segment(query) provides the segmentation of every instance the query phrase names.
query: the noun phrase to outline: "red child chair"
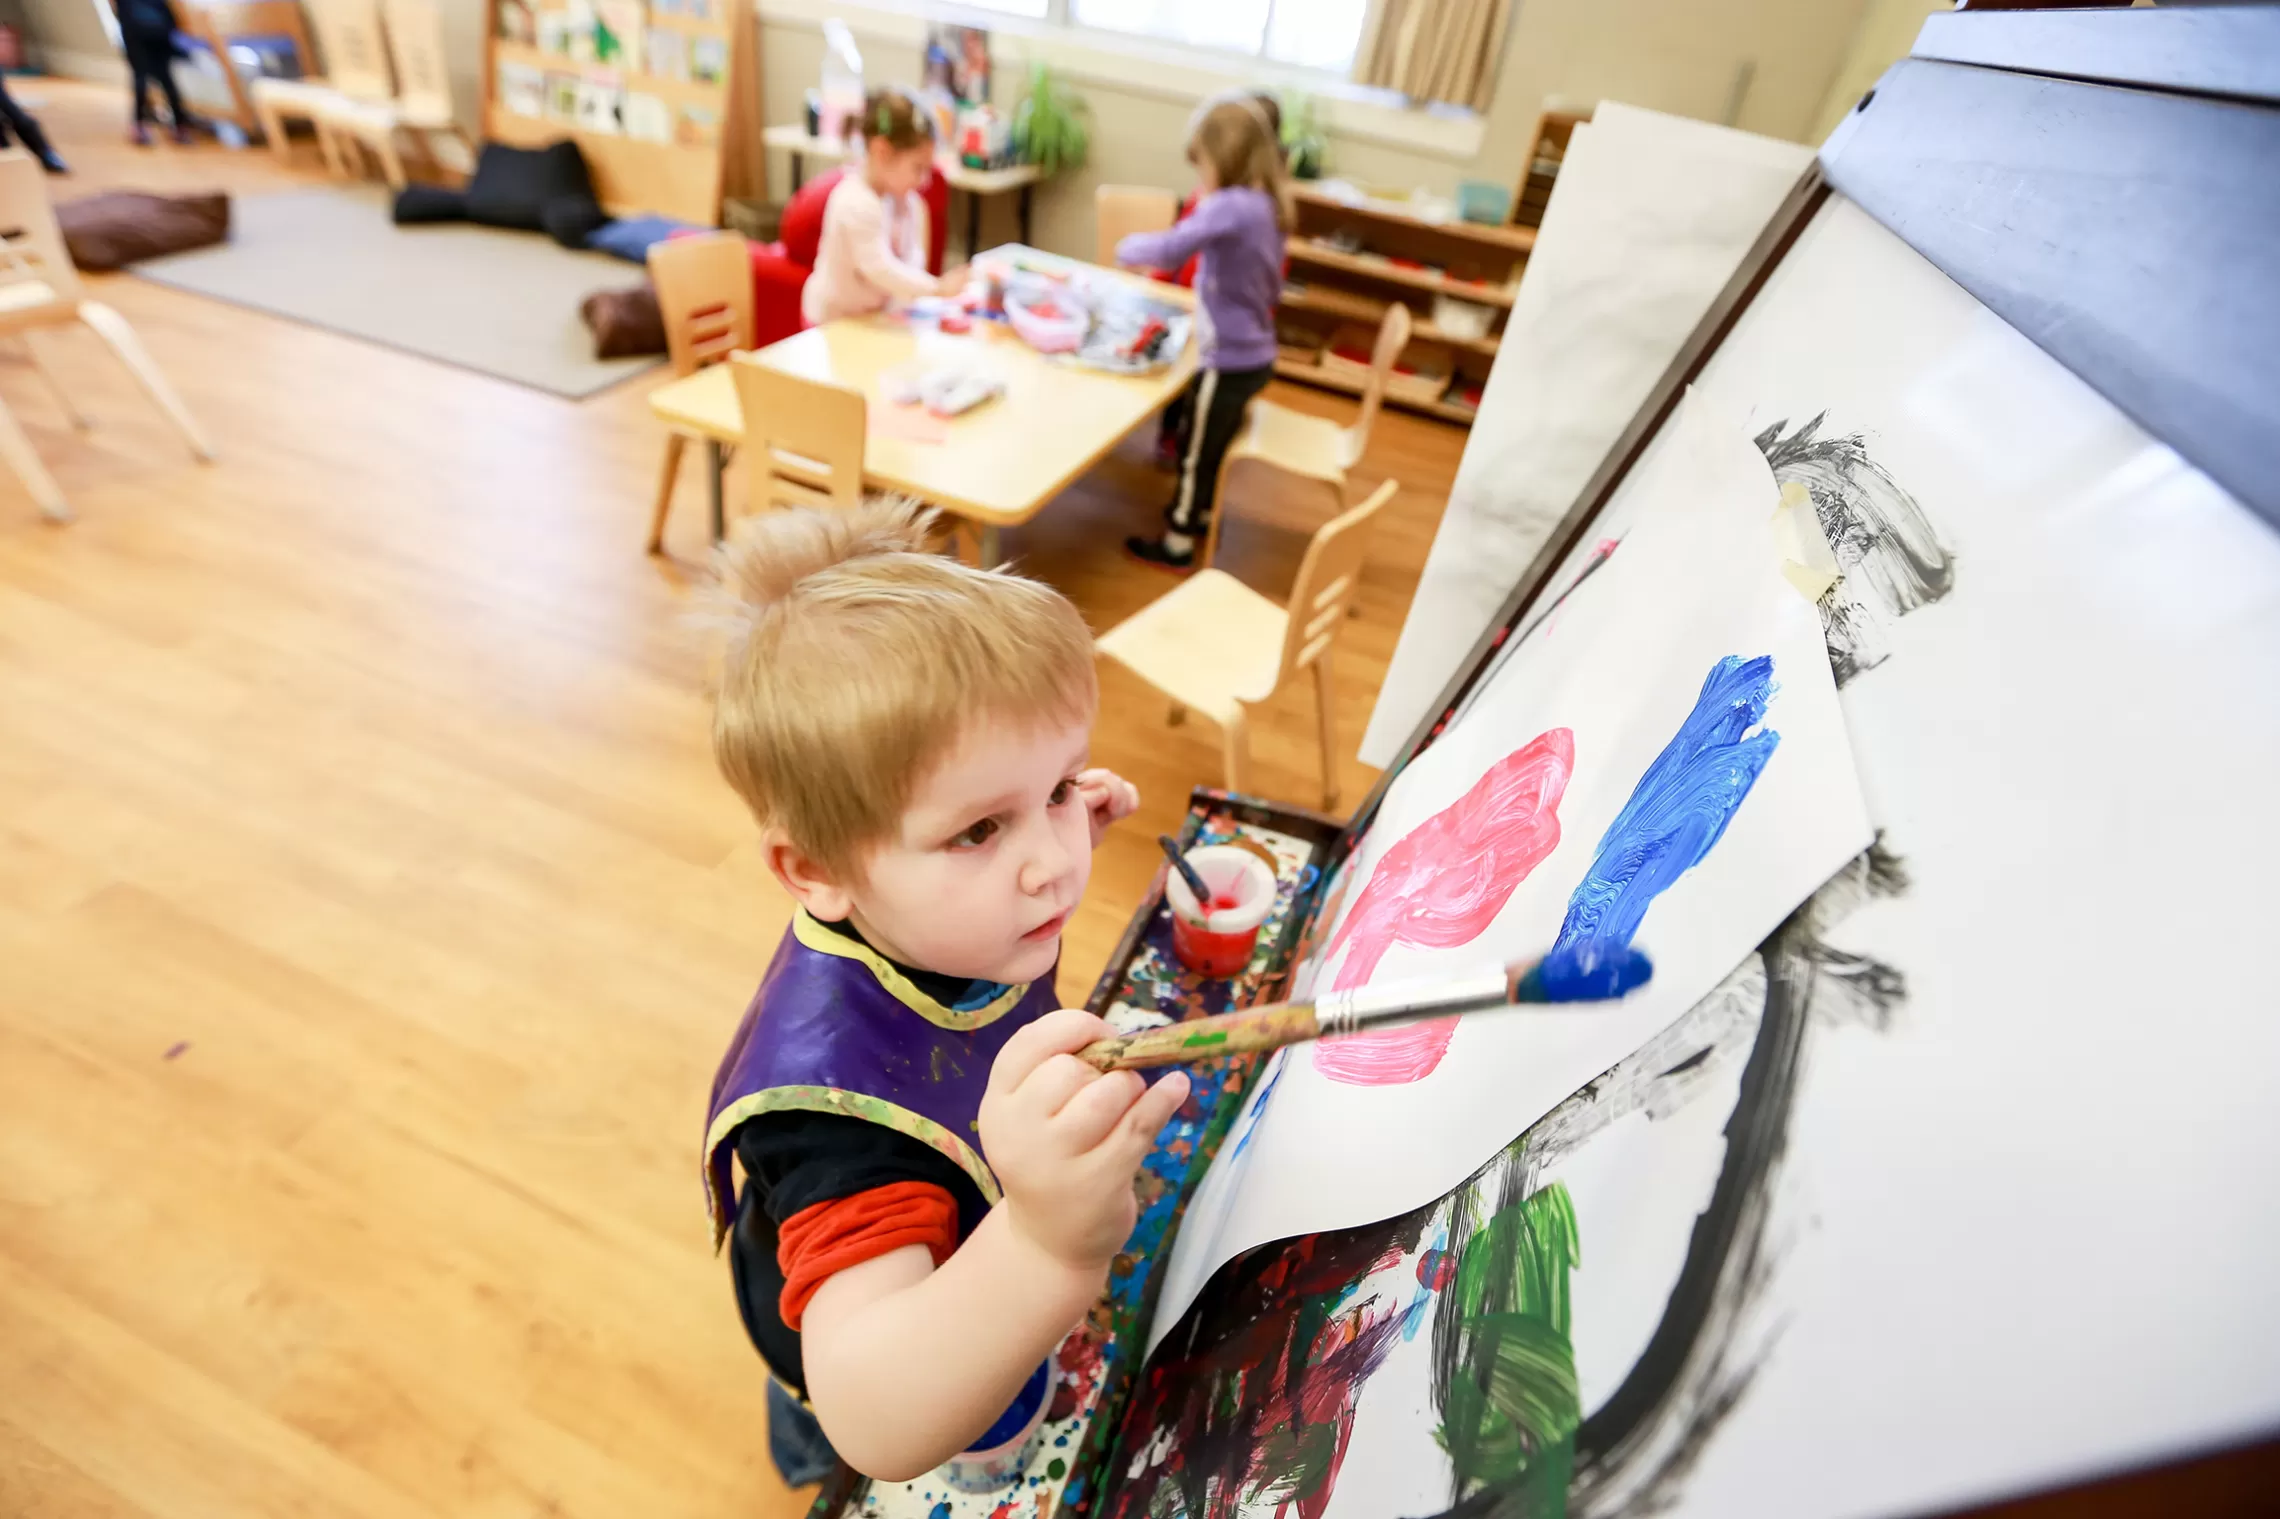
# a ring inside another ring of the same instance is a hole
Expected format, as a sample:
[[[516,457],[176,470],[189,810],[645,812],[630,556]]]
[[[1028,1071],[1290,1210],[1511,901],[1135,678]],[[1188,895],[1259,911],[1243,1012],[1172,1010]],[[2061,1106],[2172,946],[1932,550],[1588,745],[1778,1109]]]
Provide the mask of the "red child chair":
[[[785,208],[777,243],[751,245],[751,260],[756,300],[756,347],[765,347],[802,329],[801,296],[817,258],[827,198],[847,170],[839,166],[805,183]],[[927,262],[930,272],[941,273],[946,245],[949,186],[939,172],[933,172],[919,192],[927,210]]]

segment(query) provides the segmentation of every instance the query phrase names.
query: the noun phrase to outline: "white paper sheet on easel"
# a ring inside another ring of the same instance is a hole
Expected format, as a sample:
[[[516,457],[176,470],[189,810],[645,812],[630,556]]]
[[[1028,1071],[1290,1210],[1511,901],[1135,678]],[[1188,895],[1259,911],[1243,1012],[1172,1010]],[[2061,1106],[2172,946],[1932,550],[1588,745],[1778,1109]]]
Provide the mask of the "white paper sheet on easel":
[[[1807,147],[1605,101],[1571,141],[1436,539],[1361,748],[1364,761],[1383,766],[1392,761],[1812,157]]]
[[[1680,1016],[1872,837],[1814,609],[1781,576],[1770,526],[1780,495],[1739,418],[1717,418],[1690,398],[1652,469],[1640,475],[1637,523],[1611,558],[1494,677],[1473,710],[1402,773],[1374,821],[1304,980],[1338,985],[1358,954],[1374,956],[1363,984],[1442,977],[1543,952],[1559,938],[1609,835],[1660,760],[1693,741],[1715,670],[1770,657],[1770,695],[1750,732],[1779,736],[1708,850],[1651,899],[1634,941],[1655,959],[1655,980],[1623,1003],[1581,1011],[1530,1010],[1471,1017],[1453,1028],[1427,1068],[1353,1071],[1353,1053],[1328,1043],[1285,1051],[1271,1081],[1262,1081],[1182,1219],[1151,1333],[1161,1337],[1224,1260],[1269,1240],[1380,1220],[1443,1195],[1552,1107]],[[1560,774],[1527,808],[1480,811],[1472,802],[1525,755]]]

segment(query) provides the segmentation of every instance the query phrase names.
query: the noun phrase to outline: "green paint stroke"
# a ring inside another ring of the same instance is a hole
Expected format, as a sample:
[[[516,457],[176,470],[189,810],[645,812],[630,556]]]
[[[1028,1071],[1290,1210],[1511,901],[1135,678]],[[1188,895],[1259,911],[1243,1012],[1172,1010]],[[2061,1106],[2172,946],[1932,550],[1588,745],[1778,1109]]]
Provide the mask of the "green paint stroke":
[[[1573,1460],[1573,1436],[1582,1419],[1571,1338],[1569,1275],[1580,1262],[1575,1211],[1564,1185],[1556,1183],[1500,1211],[1466,1242],[1440,1314],[1453,1315],[1454,1333],[1446,1339],[1436,1325],[1436,1357],[1444,1373],[1436,1438],[1450,1457],[1460,1500],[1493,1486],[1507,1498],[1497,1512],[1546,1519],[1563,1516]]]
[[[1183,1041],[1183,1048],[1196,1048],[1225,1044],[1228,1038],[1228,1033],[1224,1028],[1190,1033]]]

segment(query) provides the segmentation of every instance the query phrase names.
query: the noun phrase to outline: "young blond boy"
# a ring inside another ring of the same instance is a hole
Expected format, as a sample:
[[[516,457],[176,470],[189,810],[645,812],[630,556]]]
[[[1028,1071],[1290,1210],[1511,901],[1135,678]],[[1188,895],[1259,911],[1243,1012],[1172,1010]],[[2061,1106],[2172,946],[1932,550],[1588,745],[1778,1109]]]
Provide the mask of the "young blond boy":
[[[713,730],[718,762],[759,822],[767,864],[799,906],[718,1072],[704,1150],[717,1236],[725,1234],[746,1329],[782,1387],[771,1385],[771,1446],[789,1482],[814,1480],[837,1454],[876,1478],[913,1478],[965,1449],[996,1422],[1094,1301],[1134,1220],[1133,1174],[1189,1084],[1096,1073],[1071,1053],[1108,1031],[1099,1018],[1059,1006],[1053,984],[1062,930],[1082,895],[1101,833],[1138,804],[1131,785],[1088,762],[1096,695],[1091,640],[1075,609],[1051,588],[1007,573],[974,570],[925,551],[931,512],[877,502],[847,512],[778,512],[759,519],[726,558],[739,624],[724,665]],[[741,1196],[733,1188],[732,1155],[747,1173]]]

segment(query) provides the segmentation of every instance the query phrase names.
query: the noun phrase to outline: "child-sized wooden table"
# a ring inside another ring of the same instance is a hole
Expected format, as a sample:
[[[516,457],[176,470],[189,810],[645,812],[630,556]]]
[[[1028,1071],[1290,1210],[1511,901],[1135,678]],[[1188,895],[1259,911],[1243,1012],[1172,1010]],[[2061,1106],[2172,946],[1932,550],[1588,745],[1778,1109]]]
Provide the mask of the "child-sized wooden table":
[[[799,376],[861,389],[872,413],[863,462],[866,488],[909,494],[971,523],[979,530],[981,563],[999,563],[999,529],[1024,523],[1185,387],[1195,368],[1194,342],[1170,366],[1144,376],[1123,376],[1082,367],[1039,354],[1001,324],[976,320],[968,334],[941,333],[928,320],[881,315],[832,321],[759,350],[760,361]],[[721,447],[743,441],[742,416],[730,368],[722,363],[661,386],[650,394],[651,409],[666,426],[706,440],[715,538],[723,532],[720,474]],[[887,424],[883,376],[893,371],[976,358],[1005,382],[1005,394],[960,416],[919,429]],[[1108,273],[1144,286],[1151,298],[1192,306],[1192,292],[1009,244],[985,257]]]

